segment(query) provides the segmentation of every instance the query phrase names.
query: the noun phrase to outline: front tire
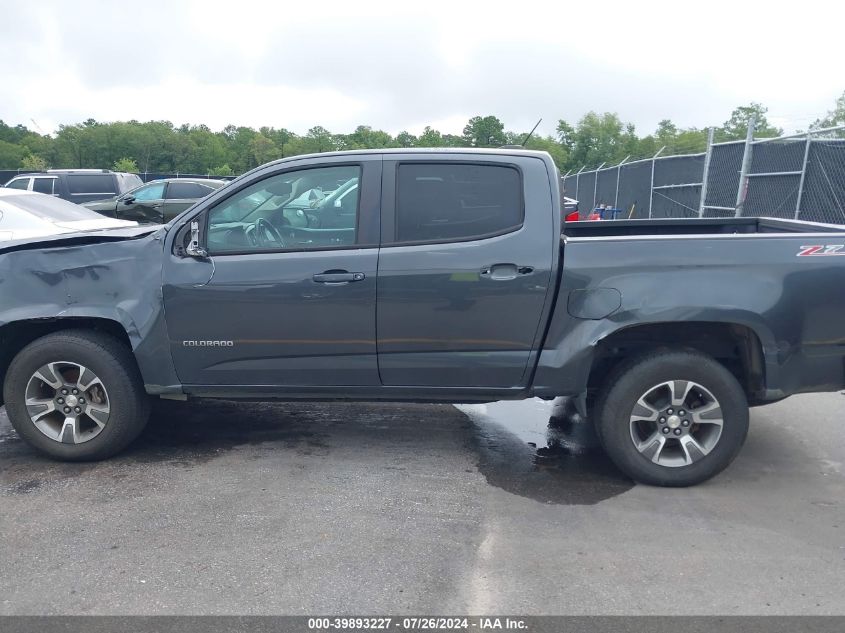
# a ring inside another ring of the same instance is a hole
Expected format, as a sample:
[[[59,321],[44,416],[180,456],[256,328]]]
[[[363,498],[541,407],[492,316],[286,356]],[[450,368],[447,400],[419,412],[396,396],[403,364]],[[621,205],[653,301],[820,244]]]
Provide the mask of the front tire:
[[[141,376],[130,350],[118,340],[104,333],[81,330],[68,330],[47,335],[34,341],[21,350],[9,366],[4,386],[4,398],[10,422],[20,436],[35,448],[53,458],[64,461],[94,461],[108,458],[127,447],[142,432],[149,416],[149,399],[144,391]]]
[[[605,451],[622,471],[636,481],[652,485],[675,487],[691,486],[711,478],[726,468],[737,455],[747,436],[749,421],[748,405],[744,391],[734,376],[712,357],[694,351],[660,351],[624,363],[611,374],[595,408],[597,431]]]

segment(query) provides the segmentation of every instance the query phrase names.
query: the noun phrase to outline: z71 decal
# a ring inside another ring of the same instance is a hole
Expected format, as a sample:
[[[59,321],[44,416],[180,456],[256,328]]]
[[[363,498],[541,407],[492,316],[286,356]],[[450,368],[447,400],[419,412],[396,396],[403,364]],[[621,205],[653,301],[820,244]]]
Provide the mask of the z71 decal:
[[[797,256],[801,257],[810,256],[845,256],[845,244],[838,244],[834,245],[820,245],[802,246]]]

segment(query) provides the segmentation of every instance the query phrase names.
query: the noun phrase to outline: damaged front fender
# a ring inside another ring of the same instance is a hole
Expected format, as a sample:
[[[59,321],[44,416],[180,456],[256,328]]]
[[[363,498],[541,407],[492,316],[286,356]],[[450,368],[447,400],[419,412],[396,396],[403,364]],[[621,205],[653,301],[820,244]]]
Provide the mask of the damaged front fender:
[[[166,230],[162,227],[135,227],[128,229],[57,236],[36,240],[4,243],[0,251],[0,331],[15,323],[45,320],[55,321],[87,319],[104,319],[119,324],[126,333],[149,391],[163,392],[178,384],[170,355],[161,292],[162,256],[163,240]]]

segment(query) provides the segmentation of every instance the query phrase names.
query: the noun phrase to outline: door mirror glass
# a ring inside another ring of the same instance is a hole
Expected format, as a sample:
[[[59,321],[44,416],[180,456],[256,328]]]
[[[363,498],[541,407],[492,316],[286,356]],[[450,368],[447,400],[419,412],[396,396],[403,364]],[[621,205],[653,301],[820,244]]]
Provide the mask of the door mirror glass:
[[[208,253],[206,249],[200,246],[200,238],[199,221],[195,219],[190,224],[189,240],[185,251],[188,256],[200,259],[208,258]]]

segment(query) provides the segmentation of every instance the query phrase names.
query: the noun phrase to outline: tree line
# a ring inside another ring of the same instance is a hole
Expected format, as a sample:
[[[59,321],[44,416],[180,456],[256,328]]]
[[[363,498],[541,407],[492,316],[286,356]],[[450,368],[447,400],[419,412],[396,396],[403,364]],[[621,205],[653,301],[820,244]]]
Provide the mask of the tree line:
[[[312,127],[303,136],[284,128],[264,127],[258,128],[230,125],[217,133],[205,125],[175,125],[167,121],[138,121],[100,122],[90,119],[78,124],[61,125],[55,134],[41,134],[22,125],[9,125],[0,120],[0,169],[42,170],[49,168],[110,168],[120,171],[207,174],[221,176],[235,175],[272,160],[302,154],[341,150],[426,147],[496,147],[508,144],[522,144],[526,131],[509,131],[495,115],[471,117],[460,135],[447,133],[428,127],[418,136],[403,131],[395,135],[362,124],[349,134],[333,133],[321,126]],[[533,135],[525,144],[526,148],[548,151],[561,170],[595,167],[602,163],[615,164],[628,157],[632,160],[651,156],[663,146],[665,155],[704,152],[707,140],[707,128],[680,128],[670,120],[661,120],[654,132],[640,136],[632,123],[625,122],[615,113],[588,112],[574,125],[559,119],[555,135]],[[716,141],[744,139],[749,119],[755,116],[757,138],[779,136],[783,130],[770,124],[766,117],[767,109],[758,102],[736,108],[716,133]],[[834,109],[813,123],[811,129],[845,124],[845,96],[837,98]]]

